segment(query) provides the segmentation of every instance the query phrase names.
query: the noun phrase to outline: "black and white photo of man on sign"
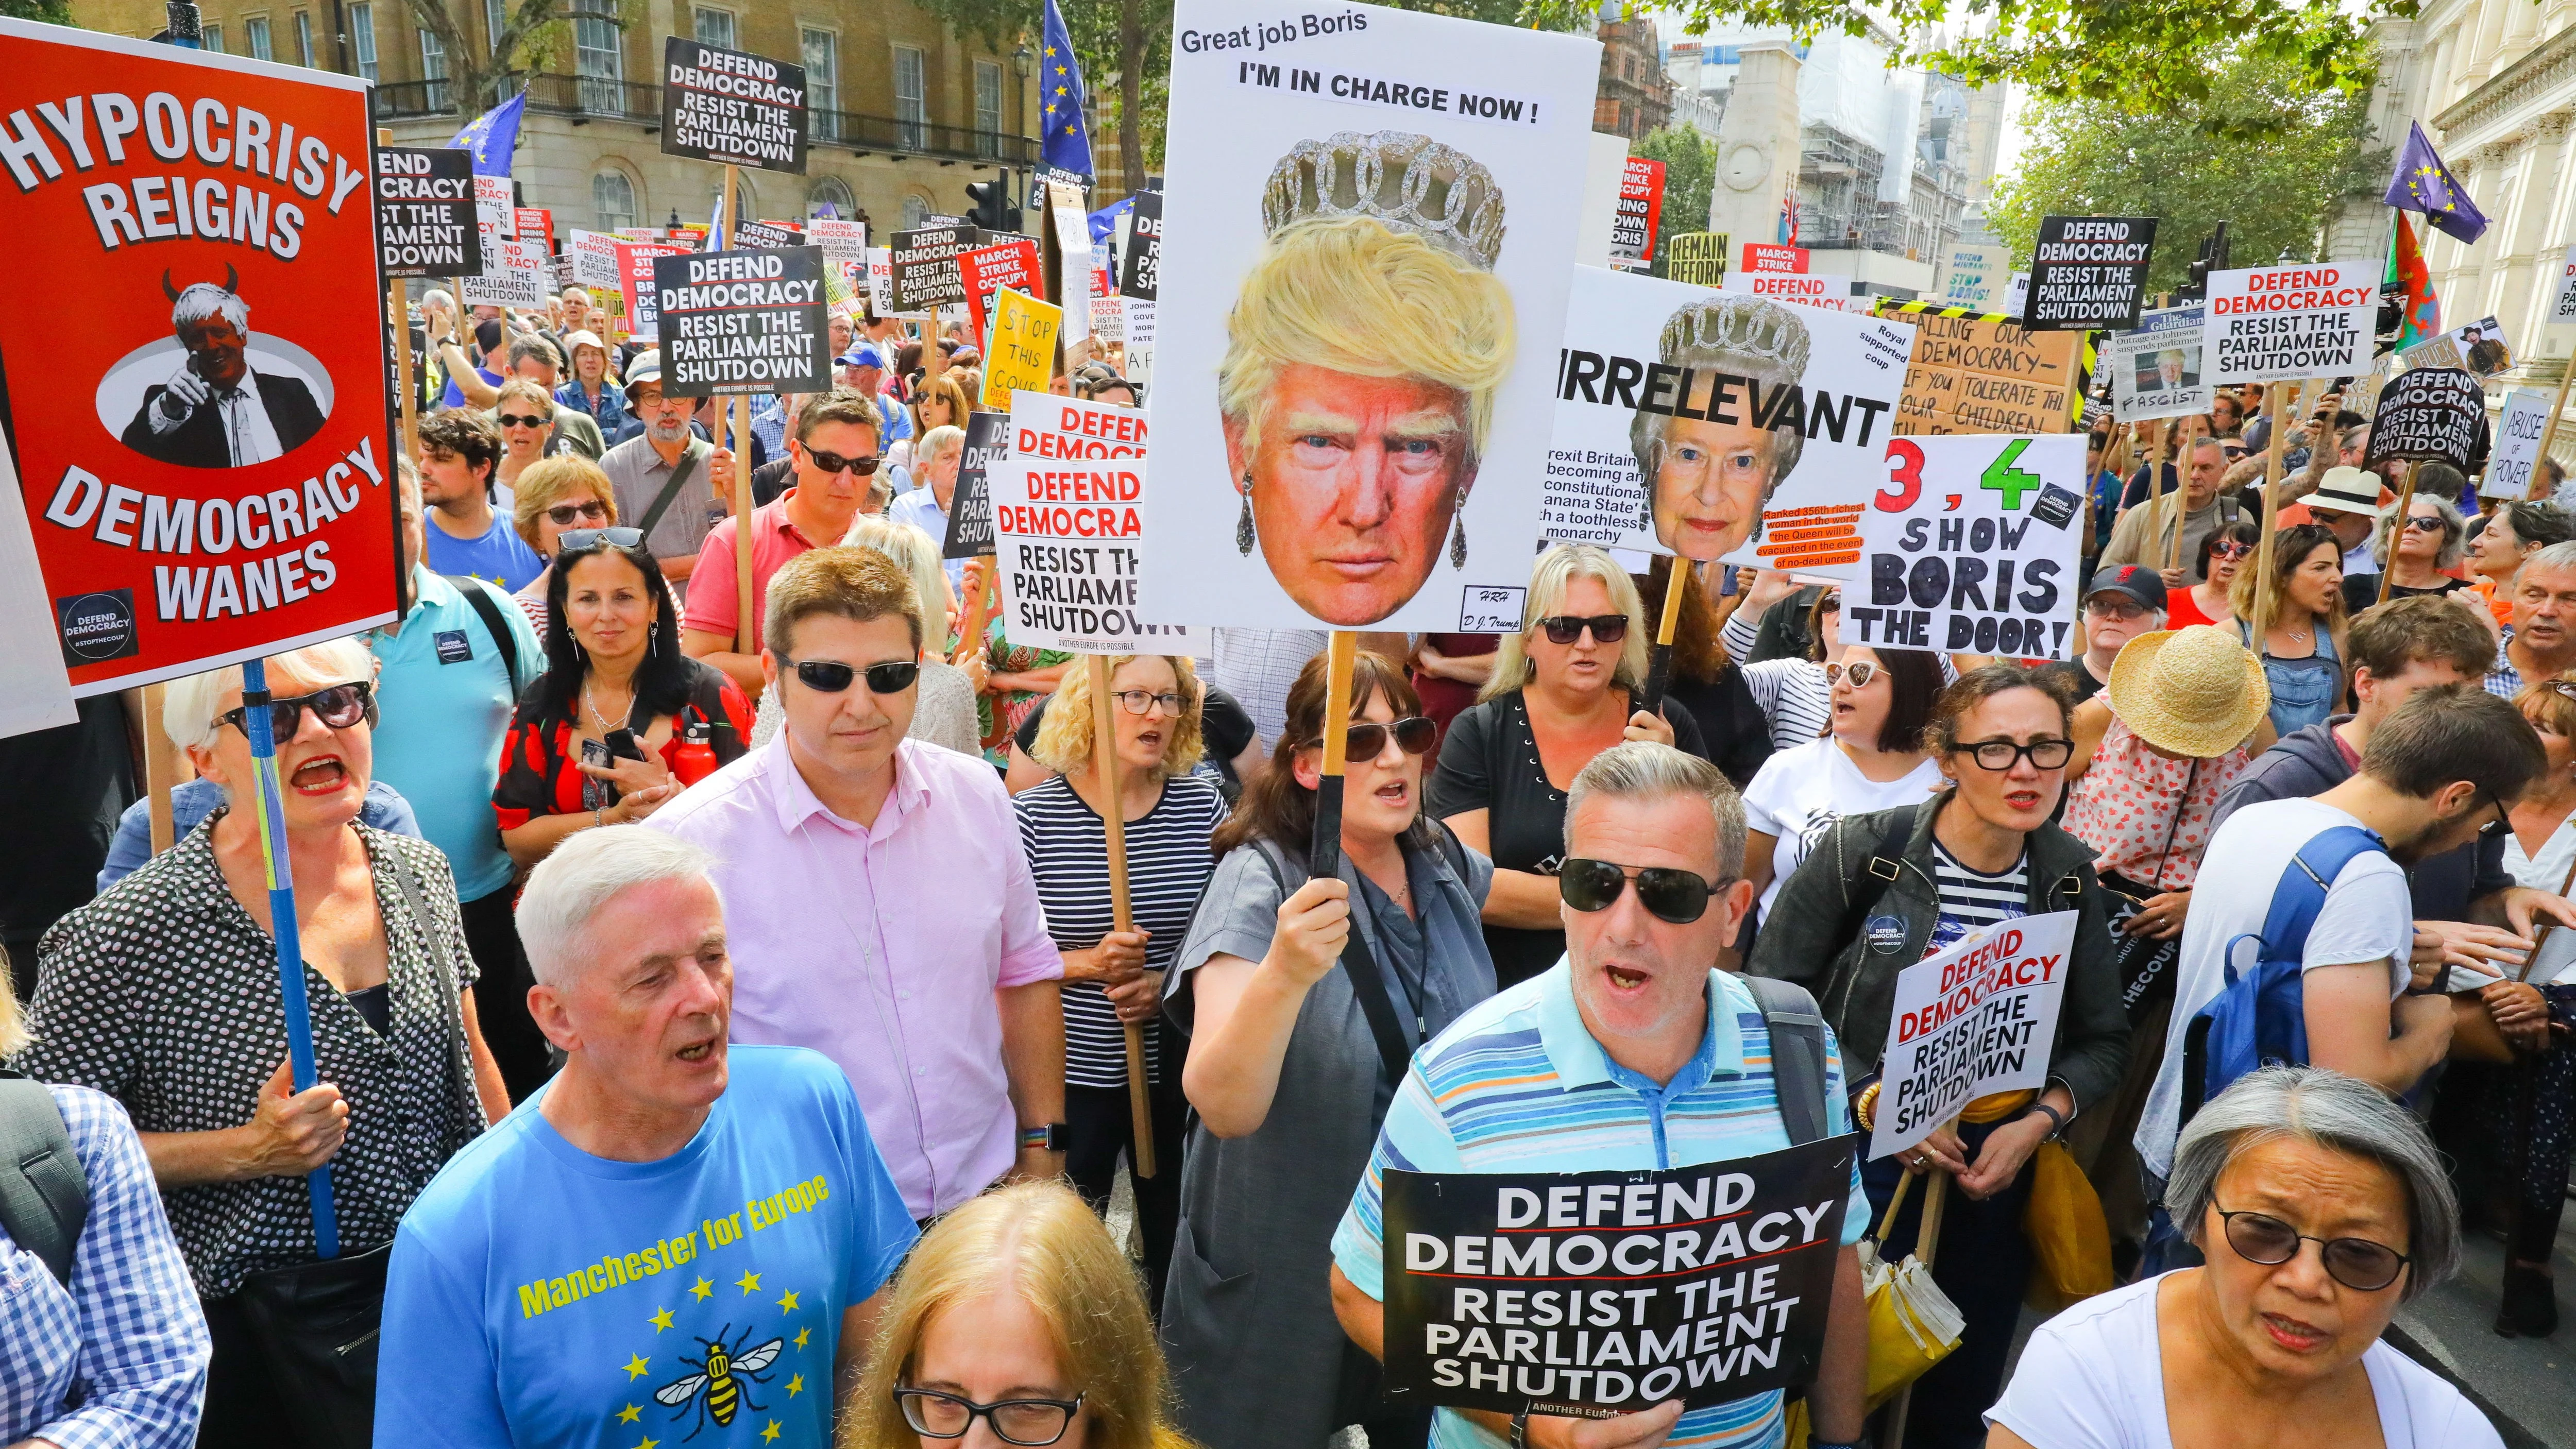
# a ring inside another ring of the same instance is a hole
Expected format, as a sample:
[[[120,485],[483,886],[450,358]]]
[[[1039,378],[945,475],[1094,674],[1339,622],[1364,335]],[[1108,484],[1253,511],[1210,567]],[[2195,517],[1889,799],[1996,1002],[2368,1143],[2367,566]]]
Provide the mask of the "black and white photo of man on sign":
[[[237,294],[238,274],[228,267],[226,283],[199,282],[178,290],[165,272],[162,285],[173,301],[172,326],[186,358],[165,382],[151,386],[120,438],[126,446],[160,462],[195,468],[237,467],[282,457],[321,431],[326,415],[303,380],[277,373],[261,373],[250,365],[248,306]]]

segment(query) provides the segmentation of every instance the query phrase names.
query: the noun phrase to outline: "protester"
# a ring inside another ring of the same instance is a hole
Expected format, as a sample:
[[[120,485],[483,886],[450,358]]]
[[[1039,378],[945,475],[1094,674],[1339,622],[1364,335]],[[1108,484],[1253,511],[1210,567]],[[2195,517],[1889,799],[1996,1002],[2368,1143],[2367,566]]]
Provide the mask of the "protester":
[[[492,417],[501,437],[502,450],[493,475],[495,501],[509,500],[508,507],[515,514],[515,492],[519,475],[527,467],[546,457],[573,451],[554,425],[555,404],[549,392],[534,382],[515,378],[504,383]]]
[[[1918,651],[1876,650],[1853,645],[1838,664],[1828,666],[1833,714],[1825,736],[1772,756],[1742,797],[1748,828],[1743,877],[1752,885],[1761,920],[1767,919],[1780,890],[1828,826],[1843,816],[1876,812],[1929,799],[1941,782],[1941,772],[1929,755],[1923,732],[1943,687],[1935,655]]]
[[[1479,690],[1490,680],[1498,646],[1498,635],[1425,633],[1415,643],[1408,664],[1408,677],[1422,703],[1423,714],[1434,721],[1442,741],[1455,717],[1474,704]],[[1440,741],[1435,741],[1433,754],[1437,756]]]
[[[1791,1146],[1766,996],[1712,963],[1734,936],[1753,894],[1741,876],[1746,826],[1733,790],[1715,766],[1658,742],[1625,742],[1593,757],[1571,783],[1561,889],[1568,953],[1545,974],[1493,997],[1445,1029],[1415,1058],[1333,1239],[1333,1306],[1353,1341],[1375,1356],[1385,1355],[1383,1173],[1397,1169],[1422,1172],[1647,1170],[1731,1161]],[[1869,1334],[1857,1248],[1870,1223],[1857,1174],[1842,1215],[1823,1354],[1805,1398],[1813,1443],[1846,1445],[1861,1439]],[[1777,1390],[1683,1412],[1677,1399],[1588,1426],[1597,1444],[1770,1442],[1784,1411]],[[1436,1442],[1562,1443],[1577,1421],[1439,1409]],[[1820,1115],[1828,1134],[1849,1131],[1841,1056],[1831,1033],[1824,1035]],[[1494,1131],[1496,1112],[1512,1117],[1508,1131]],[[1811,1020],[1815,1005],[1794,993]]]
[[[1071,375],[1075,397],[1130,408],[1141,405],[1141,389],[1105,362],[1093,361],[1076,368]]]
[[[2349,579],[2378,574],[2383,565],[2372,545],[2376,535],[2385,528],[2379,478],[2356,468],[2329,468],[2317,488],[2303,500],[2313,522],[2326,526],[2342,549],[2342,569]],[[2376,581],[2371,586],[2375,597]]]
[[[923,430],[913,447],[913,488],[894,499],[887,512],[889,519],[917,527],[937,545],[944,545],[950,530],[950,519],[966,435],[960,426],[941,424]],[[963,591],[965,558],[942,561],[951,589]]]
[[[2163,582],[2154,570],[2135,564],[2097,570],[2087,586],[2081,624],[2086,648],[2072,661],[2044,666],[2042,671],[2069,683],[2079,704],[2091,700],[2109,680],[2115,660],[2130,639],[2165,628],[2168,596]]]
[[[2486,691],[2509,699],[2519,694],[2525,679],[2551,678],[2576,667],[2576,542],[2554,544],[2530,554],[2511,580],[2512,621],[2501,629],[2496,654],[2484,680]]]
[[[507,330],[496,317],[474,321],[474,355],[470,359],[454,338],[445,313],[430,312],[427,335],[448,381],[437,405],[447,411],[490,407],[507,366],[506,354]]]
[[[2235,576],[2255,554],[2260,534],[2259,525],[2249,519],[2212,530],[2201,540],[2193,571],[2195,580],[2189,588],[2171,592],[2164,627],[2178,629],[2198,624],[2226,626],[2235,620],[2230,597]]]
[[[574,529],[603,529],[617,525],[615,493],[605,473],[594,463],[576,456],[540,460],[521,475],[513,501],[513,523],[521,539],[549,564],[555,556],[561,534]],[[513,596],[527,618],[541,645],[551,632],[551,615],[548,610],[549,573],[541,573]]]
[[[649,823],[715,853],[714,883],[729,902],[735,952],[748,964],[734,1023],[735,1040],[815,1046],[847,1071],[910,1214],[923,1219],[951,1209],[1006,1175],[1046,1178],[1063,1172],[1064,1035],[1058,986],[1063,964],[1048,934],[1005,791],[986,765],[906,737],[922,650],[923,610],[909,575],[876,550],[833,546],[805,553],[772,578],[764,630],[767,687],[781,693],[787,724],[771,744],[656,810]],[[815,910],[828,910],[838,930],[814,930]]]
[[[534,386],[542,395],[542,404],[551,410],[552,434],[547,455],[573,451],[595,461],[605,453],[605,436],[594,416],[585,408],[561,404],[554,396],[563,378],[563,358],[557,344],[544,336],[523,336],[511,342],[508,353],[510,379]],[[496,394],[495,409],[501,407]]]
[[[2329,529],[2316,523],[2282,528],[2273,539],[2269,578],[2253,566],[2242,568],[2230,588],[2237,638],[2260,656],[2270,691],[2270,717],[2276,733],[2284,735],[2323,721],[2338,709],[2346,689],[2342,662],[2349,654],[2342,582],[2343,545]],[[2259,644],[2253,633],[2256,618],[2264,620],[2265,632]]]
[[[1324,658],[1310,660],[1288,695],[1284,736],[1214,843],[1223,856],[1165,986],[1167,1013],[1190,1041],[1182,1083],[1197,1117],[1182,1163],[1182,1206],[1161,1320],[1190,1437],[1213,1449],[1319,1445],[1343,1425],[1364,1424],[1373,1445],[1420,1445],[1427,1414],[1380,1405],[1377,1367],[1346,1339],[1327,1286],[1331,1239],[1412,1052],[1494,991],[1494,973],[1477,920],[1493,868],[1421,808],[1421,759],[1400,745],[1401,721],[1418,718],[1419,701],[1389,658],[1360,650],[1352,667],[1340,858],[1333,877],[1309,875],[1328,681]],[[1360,990],[1390,1003],[1394,1040],[1379,1041]]]
[[[360,645],[344,638],[266,660],[285,833],[275,845],[292,877],[318,1081],[299,1093],[291,1083],[257,792],[238,667],[184,677],[166,688],[163,725],[197,770],[224,791],[228,807],[97,900],[65,917],[45,939],[28,1045],[10,1065],[37,1080],[92,1088],[120,1102],[140,1134],[213,1337],[201,1446],[301,1444],[239,1293],[275,1302],[316,1258],[305,1174],[329,1162],[342,1254],[362,1254],[390,1241],[399,1216],[449,1157],[510,1107],[501,1076],[477,1029],[474,978],[447,863],[432,847],[357,824],[372,764],[373,667]]]
[[[1467,846],[1491,858],[1497,870],[1484,906],[1485,941],[1500,985],[1507,987],[1540,974],[1563,953],[1565,941],[1552,874],[1562,854],[1565,792],[1585,762],[1623,739],[1651,739],[1705,758],[1706,749],[1688,712],[1668,699],[1661,714],[1647,712],[1637,697],[1645,679],[1650,626],[1630,576],[1598,546],[1558,544],[1539,556],[1532,573],[1524,629],[1501,638],[1494,672],[1475,705],[1454,720],[1431,783],[1430,808]],[[1407,751],[1428,751],[1434,732],[1427,720],[1397,734]]]
[[[564,339],[571,359],[570,376],[554,394],[555,402],[589,416],[604,435],[621,427],[625,420],[620,390],[609,374],[609,352],[596,333],[590,330],[574,330]]]
[[[2512,584],[2515,575],[2529,556],[2550,545],[2576,540],[2576,515],[2549,502],[2514,501],[2503,504],[2486,515],[2469,551],[2468,564],[2475,577],[2470,586],[2482,595],[2498,626],[2510,624],[2515,600]]]
[[[1825,734],[1831,719],[1830,683],[1825,670],[1842,659],[1843,647],[1839,637],[1841,590],[1836,586],[1817,590],[1807,608],[1801,633],[1805,641],[1791,657],[1759,658],[1742,667],[1747,689],[1768,720],[1775,750],[1792,750]],[[1768,617],[1795,605],[1795,583],[1784,570],[1762,570],[1749,582],[1743,604],[1730,615],[1720,637],[1725,647],[1739,658],[1755,658],[1760,629],[1769,627]]]
[[[967,672],[925,652],[918,677],[916,703],[906,737],[980,757],[974,685]],[[953,614],[955,609],[939,604],[945,584],[936,547],[919,530],[880,518],[862,517],[854,520],[843,543],[877,550],[906,571],[925,603],[925,618]],[[752,735],[753,747],[765,746],[783,725],[786,710],[774,691],[760,698]]]
[[[1008,768],[1007,744],[1032,711],[1053,692],[1074,656],[1068,652],[1013,644],[1007,636],[1004,610],[995,606],[988,615],[980,648],[969,649],[962,664],[977,687],[978,731],[988,763],[1001,771]],[[969,573],[969,593],[977,587],[977,575]]]
[[[2213,414],[2178,417],[2161,424],[2167,442],[2166,461],[2161,472],[2151,482],[2155,437],[2159,425],[2153,422],[2139,424],[2141,435],[2136,438],[2132,453],[2139,461],[2123,491],[2120,508],[2123,516],[2160,495],[2169,496],[2182,486],[2197,442],[2215,439],[2211,431]],[[2165,532],[2170,532],[2170,521],[2165,522]]]
[[[1201,680],[1200,732],[1205,751],[1194,771],[1216,785],[1231,805],[1243,789],[1266,768],[1261,742],[1248,713],[1221,688]],[[1013,733],[1004,785],[1016,796],[1052,777],[1056,773],[1029,753],[1035,747],[1053,696],[1043,699]]]
[[[2398,1307],[2449,1277],[2462,1256],[2457,1204],[2436,1149],[2410,1114],[2367,1083],[2324,1070],[2283,1065],[2250,1074],[2205,1107],[2178,1141],[2166,1205],[2207,1263],[2145,1280],[2082,1303],[2036,1330],[1990,1420],[1993,1449],[2037,1449],[2074,1444],[2377,1443],[2391,1449],[2502,1446],[2502,1438],[2456,1387],[2382,1340]]]
[[[617,826],[571,840],[533,871],[518,914],[536,976],[532,1007],[565,1065],[531,1109],[516,1113],[444,1169],[404,1214],[386,1285],[376,1443],[599,1443],[603,1424],[676,1443],[714,1423],[741,1438],[828,1443],[841,1389],[864,1368],[889,1279],[916,1237],[847,1080],[826,1058],[798,1048],[728,1043],[733,987],[727,924],[702,849],[640,828]],[[618,1387],[570,1393],[575,1364]]]
[[[1060,1449],[1192,1449],[1172,1423],[1169,1379],[1129,1262],[1106,1228],[1060,1185],[1041,1183],[1014,1186],[979,1197],[933,1225],[909,1255],[882,1314],[880,1334],[855,1401],[844,1414],[842,1449],[916,1449],[946,1443],[1053,1445]]]
[[[966,394],[955,378],[944,375],[921,384],[909,406],[913,427],[910,438],[904,445],[907,450],[903,468],[910,478],[907,492],[917,491],[923,486],[922,465],[934,455],[927,445],[930,436],[939,428],[952,427],[962,430],[973,410]]]
[[[1683,598],[1668,669],[1666,695],[1688,714],[1702,737],[1706,754],[1740,791],[1748,784],[1774,752],[1769,722],[1721,636],[1722,624],[1695,568],[1685,565]],[[1665,587],[1676,556],[1658,556],[1645,576],[1632,575],[1648,625],[1659,630]]]
[[[2205,437],[2195,440],[2184,455],[2184,475],[2181,490],[2125,509],[2101,553],[2096,567],[2106,569],[2135,563],[2159,571],[2169,592],[2179,590],[2186,582],[2179,567],[2168,568],[2163,564],[2170,548],[2174,557],[2195,557],[2201,537],[2222,525],[2236,522],[2246,504],[2235,492],[2221,492],[2227,466],[2217,440]],[[2179,516],[2180,548],[2172,548]]]
[[[1096,718],[1091,669],[1071,670],[1059,685],[1032,754],[1058,775],[1013,797],[1021,840],[1050,932],[1063,960],[1068,1171],[1077,1190],[1095,1209],[1106,1213],[1122,1152],[1127,1153],[1151,1301],[1159,1312],[1178,1214],[1185,1101],[1180,1081],[1185,1042],[1161,1016],[1162,986],[1215,866],[1209,840],[1228,809],[1214,782],[1191,772],[1202,751],[1200,686],[1186,656],[1111,656],[1108,678],[1118,775],[1115,792],[1096,767]],[[1156,1172],[1151,1178],[1132,1176],[1135,1151],[1126,1028],[1141,1027]],[[1116,930],[1104,820],[1108,808],[1120,810],[1133,930]]]
[[[2343,580],[2347,614],[2356,614],[2378,602],[2379,574],[2384,572],[2389,579],[2388,598],[2446,594],[2470,587],[2464,579],[2452,575],[2465,553],[2466,524],[2457,506],[2439,497],[2420,495],[2410,500],[2406,518],[2401,520],[2393,503],[2381,517],[2369,549],[2375,573]]]
[[[122,1105],[99,1091],[69,1084],[43,1088],[43,1097],[0,1079],[0,1118],[50,1111],[58,1120],[31,1124],[63,1135],[74,1159],[65,1165],[84,1189],[77,1216],[57,1201],[51,1217],[62,1236],[59,1261],[0,1229],[0,1250],[18,1257],[9,1291],[12,1310],[0,1318],[0,1442],[45,1449],[111,1444],[119,1449],[188,1449],[196,1440],[210,1350],[208,1331],[143,1146]],[[28,1043],[15,993],[0,988],[0,1061],[19,1053]],[[25,1141],[29,1124],[19,1124],[15,1139]]]
[[[626,372],[626,398],[636,425],[599,460],[613,486],[618,514],[639,529],[665,577],[679,583],[690,578],[715,518],[723,516],[733,495],[733,457],[729,450],[715,448],[690,430],[694,399],[664,395],[661,357],[657,351],[639,354]]]
[[[441,413],[419,421],[421,493],[428,506],[425,561],[438,574],[476,577],[498,585],[504,594],[516,592],[542,571],[543,561],[518,537],[507,520],[495,514],[491,489],[502,443],[492,424],[478,415],[460,410]]]

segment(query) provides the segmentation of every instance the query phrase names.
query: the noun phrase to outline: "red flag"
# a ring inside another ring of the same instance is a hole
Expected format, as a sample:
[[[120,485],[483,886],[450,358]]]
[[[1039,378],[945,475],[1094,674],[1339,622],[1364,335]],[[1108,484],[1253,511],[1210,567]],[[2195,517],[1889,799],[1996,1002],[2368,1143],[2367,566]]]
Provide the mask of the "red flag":
[[[2403,213],[2395,215],[2394,265],[2395,279],[2403,288],[2402,315],[2397,345],[2400,350],[2440,333],[2440,303],[2421,250]]]

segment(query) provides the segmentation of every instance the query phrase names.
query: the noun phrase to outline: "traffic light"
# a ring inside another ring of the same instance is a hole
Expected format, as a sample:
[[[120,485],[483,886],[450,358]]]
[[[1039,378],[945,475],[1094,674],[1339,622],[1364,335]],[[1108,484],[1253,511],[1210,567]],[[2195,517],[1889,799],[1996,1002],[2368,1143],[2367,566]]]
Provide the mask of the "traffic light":
[[[991,181],[970,182],[966,188],[970,204],[968,219],[975,226],[991,231],[1018,232],[1022,226],[1019,210],[1010,194],[1010,183],[1006,174]]]

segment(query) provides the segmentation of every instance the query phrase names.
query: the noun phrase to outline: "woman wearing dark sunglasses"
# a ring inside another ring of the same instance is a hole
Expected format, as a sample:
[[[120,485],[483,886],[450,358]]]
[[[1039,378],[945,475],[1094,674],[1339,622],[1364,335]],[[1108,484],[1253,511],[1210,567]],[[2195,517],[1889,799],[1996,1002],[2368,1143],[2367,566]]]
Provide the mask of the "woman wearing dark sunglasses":
[[[742,755],[752,716],[747,698],[720,670],[680,652],[677,611],[663,575],[636,529],[572,529],[557,535],[558,555],[546,576],[548,611],[562,623],[547,638],[548,669],[524,692],[503,745],[501,774],[492,796],[504,846],[521,866],[533,866],[577,830],[641,820],[680,791],[683,747],[703,743],[718,766]]]
[[[2466,554],[2466,522],[2457,506],[2445,498],[2419,492],[2410,500],[2407,516],[2401,521],[2393,504],[2383,510],[2369,549],[2389,579],[2389,599],[2427,595],[2441,595],[2470,588],[2466,580],[2449,575]],[[2360,575],[2344,579],[2346,614],[2356,614],[2378,602],[2378,576]]]
[[[1390,1410],[1377,1403],[1378,1365],[1348,1342],[1329,1300],[1330,1241],[1367,1162],[1407,1055],[1496,989],[1477,915],[1493,870],[1420,806],[1423,765],[1435,731],[1399,666],[1370,651],[1355,655],[1338,874],[1310,878],[1327,681],[1324,655],[1306,664],[1287,694],[1283,739],[1213,843],[1223,855],[1165,983],[1167,1015],[1189,1038],[1182,1085],[1199,1118],[1181,1166],[1181,1213],[1161,1315],[1165,1339],[1184,1383],[1186,1429],[1213,1449],[1320,1445],[1343,1425],[1365,1423],[1374,1446],[1418,1446],[1427,1430],[1428,1410]],[[1382,1041],[1367,1002],[1384,1003]]]
[[[1491,857],[1496,868],[1493,890],[1484,903],[1485,940],[1502,988],[1537,976],[1565,952],[1555,868],[1561,855],[1566,789],[1592,757],[1625,740],[1646,738],[1706,759],[1706,748],[1690,712],[1668,699],[1662,717],[1641,711],[1635,702],[1646,672],[1648,629],[1634,581],[1605,551],[1593,545],[1558,545],[1539,556],[1533,571],[1523,631],[1501,636],[1494,670],[1477,703],[1453,720],[1431,783],[1431,808],[1468,846]]]
[[[2369,1084],[2319,1068],[2273,1067],[2250,1074],[2201,1109],[2180,1137],[2165,1203],[2207,1261],[2093,1297],[2039,1327],[1990,1415],[1989,1449],[2047,1449],[2054,1445],[2185,1446],[2259,1445],[2295,1449],[2374,1445],[2395,1449],[2500,1449],[2499,1433],[2457,1388],[2381,1340],[2399,1307],[2451,1275],[2462,1254],[2457,1204],[2437,1149],[2411,1113]]]
[[[1915,1384],[1906,1442],[1926,1447],[1981,1444],[1980,1416],[2000,1384],[2034,1257],[2021,1222],[2030,1195],[2028,1159],[2083,1109],[2117,1091],[2130,1037],[2108,924],[2110,903],[2091,866],[2092,850],[2052,822],[2073,750],[2070,683],[2017,664],[1999,663],[1972,670],[1943,692],[1926,733],[1946,786],[1927,803],[1841,819],[1815,844],[1765,916],[1746,970],[1803,984],[1823,1004],[1853,1077],[1855,1122],[1874,1120],[1878,1071],[1899,972],[1980,928],[2019,916],[2079,912],[2044,1090],[1983,1097],[1913,1150],[1863,1165],[1874,1213],[1884,1214],[1903,1173],[1949,1172],[1960,1191],[1948,1195],[1933,1276],[1966,1317],[1962,1345]],[[1914,1241],[1926,1192],[1909,1194],[1890,1241]]]
[[[2228,625],[2234,617],[2229,594],[2238,570],[2252,560],[2260,535],[2259,525],[2252,520],[2242,520],[2215,528],[2200,543],[2194,570],[2195,582],[2187,589],[2169,591],[2165,628],[2178,629],[2199,624]]]
[[[614,486],[597,464],[576,455],[541,460],[519,475],[512,508],[515,531],[541,558],[551,561],[558,551],[557,539],[572,529],[602,529],[618,524]],[[514,596],[541,643],[549,637],[552,617],[547,601],[552,579],[550,572],[540,574]]]

